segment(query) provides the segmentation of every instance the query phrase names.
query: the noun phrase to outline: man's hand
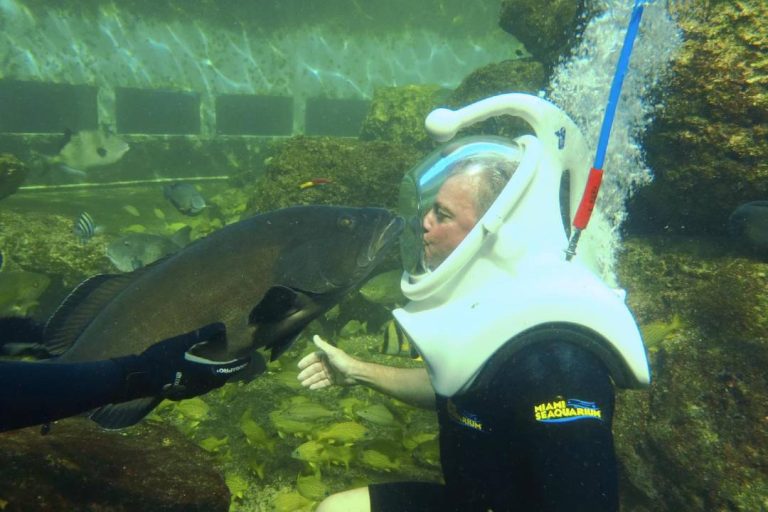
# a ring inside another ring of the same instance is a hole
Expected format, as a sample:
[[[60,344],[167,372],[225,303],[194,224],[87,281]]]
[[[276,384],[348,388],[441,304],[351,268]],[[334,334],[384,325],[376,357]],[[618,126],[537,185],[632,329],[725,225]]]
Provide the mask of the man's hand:
[[[312,340],[319,349],[299,360],[297,367],[301,370],[297,377],[303,386],[307,387],[311,390],[321,389],[333,385],[351,385],[357,383],[351,376],[352,368],[358,361],[340,349],[333,346],[323,340],[316,334]]]

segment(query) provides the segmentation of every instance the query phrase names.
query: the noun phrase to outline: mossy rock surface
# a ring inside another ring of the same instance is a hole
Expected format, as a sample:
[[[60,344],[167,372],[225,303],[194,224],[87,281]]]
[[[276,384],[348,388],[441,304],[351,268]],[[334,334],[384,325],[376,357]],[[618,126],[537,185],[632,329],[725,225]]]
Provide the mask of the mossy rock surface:
[[[27,166],[12,154],[6,153],[0,154],[0,200],[14,193],[21,185],[27,177],[29,170]]]
[[[537,0],[503,0],[502,3],[499,23],[502,29],[516,37],[537,60],[541,61],[548,70],[552,69],[562,55],[566,54],[583,30],[584,22],[590,15],[583,14],[585,4],[584,0],[556,0],[545,2]]]
[[[423,153],[410,146],[386,141],[361,141],[343,138],[299,136],[289,139],[275,146],[266,161],[266,169],[263,177],[250,181],[248,176],[240,177],[242,186],[249,194],[248,214],[255,214],[289,206],[305,204],[340,205],[361,207],[374,206],[393,208],[397,206],[399,185],[405,172],[419,161]],[[313,180],[322,180],[327,182],[311,186],[301,186]]]
[[[694,234],[716,234],[725,232],[729,214],[740,204],[748,201],[768,199],[768,58],[768,4],[762,0],[745,0],[738,2],[687,2],[676,12],[684,39],[682,48],[673,63],[670,79],[664,81],[660,97],[664,104],[644,143],[647,153],[647,161],[656,176],[652,184],[640,191],[631,205],[629,229],[635,232],[657,232],[661,230]]]
[[[768,362],[768,292],[768,264],[739,252],[720,238],[688,238],[678,237],[633,238],[627,241],[619,265],[619,278],[628,291],[628,301],[640,324],[679,317],[683,326],[650,352],[653,381],[650,390],[619,392],[614,432],[624,482],[622,489],[623,511],[722,510],[754,511],[768,509],[768,476],[764,463],[768,455],[768,383],[764,370]]]
[[[508,60],[488,65],[478,69],[466,77],[447,100],[448,106],[453,109],[460,108],[485,98],[501,94],[512,93],[521,93],[536,94],[546,86],[546,72],[544,66],[539,62],[530,58],[525,59]],[[529,125],[520,119],[509,116],[498,116],[474,125],[461,131],[461,135],[492,135],[513,138],[525,133],[533,133]]]
[[[369,113],[364,121],[360,136],[361,140],[383,140],[413,146],[422,150],[431,150],[435,145],[424,128],[424,121],[429,112],[444,102],[449,92],[436,85],[407,85],[409,86],[376,88]]]
[[[0,508],[6,512],[28,512],[58,510],[96,510],[106,512],[125,512],[139,510],[173,512],[226,512],[229,508],[230,495],[221,474],[214,466],[212,457],[170,426],[144,422],[123,432],[105,431],[87,419],[69,419],[54,424],[49,435],[41,436],[39,428],[31,428],[5,433],[0,436],[0,462],[4,477],[0,483]]]

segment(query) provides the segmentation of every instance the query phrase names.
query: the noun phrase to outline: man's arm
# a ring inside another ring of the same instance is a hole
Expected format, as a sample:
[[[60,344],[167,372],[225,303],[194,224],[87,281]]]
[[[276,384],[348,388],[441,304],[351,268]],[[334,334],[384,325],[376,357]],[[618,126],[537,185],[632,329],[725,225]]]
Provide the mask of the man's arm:
[[[362,361],[350,356],[343,351],[327,343],[318,336],[314,336],[313,340],[319,350],[303,358],[298,364],[300,371],[298,377],[302,384],[310,389],[319,389],[332,385],[347,385],[362,384],[410,404],[425,408],[435,408],[435,394],[425,368],[398,368]]]

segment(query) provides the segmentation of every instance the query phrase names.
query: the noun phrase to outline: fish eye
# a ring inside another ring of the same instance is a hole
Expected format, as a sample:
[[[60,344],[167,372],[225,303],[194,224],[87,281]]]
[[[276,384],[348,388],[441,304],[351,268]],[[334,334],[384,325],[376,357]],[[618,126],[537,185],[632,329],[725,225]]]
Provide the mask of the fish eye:
[[[98,148],[97,149],[97,153],[100,157],[104,157],[108,154],[105,148],[101,147]]]
[[[337,223],[340,227],[347,229],[350,229],[354,227],[354,220],[350,217],[345,216],[340,218]]]

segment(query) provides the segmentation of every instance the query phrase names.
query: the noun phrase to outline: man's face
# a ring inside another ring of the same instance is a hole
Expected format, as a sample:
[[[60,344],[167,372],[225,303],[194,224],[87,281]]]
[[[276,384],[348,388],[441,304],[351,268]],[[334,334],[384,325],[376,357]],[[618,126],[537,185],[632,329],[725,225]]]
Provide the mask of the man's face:
[[[433,270],[444,261],[459,244],[474,226],[478,220],[475,202],[478,184],[478,177],[470,175],[457,175],[447,179],[440,189],[432,207],[423,218],[425,263],[427,267]]]

